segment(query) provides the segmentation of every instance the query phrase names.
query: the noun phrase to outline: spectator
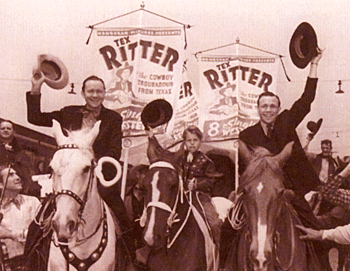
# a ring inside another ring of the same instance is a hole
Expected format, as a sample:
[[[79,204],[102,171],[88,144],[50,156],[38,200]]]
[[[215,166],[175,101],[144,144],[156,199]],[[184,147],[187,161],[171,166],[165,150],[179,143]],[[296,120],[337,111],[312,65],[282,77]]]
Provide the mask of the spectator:
[[[20,147],[15,137],[15,133],[14,126],[13,122],[9,120],[2,120],[0,123],[0,165],[8,165],[12,164],[17,173],[23,181],[23,188],[21,193],[38,197],[40,197],[40,186],[39,186],[31,180],[31,168],[30,157]]]
[[[20,270],[24,262],[22,256],[23,256],[25,241],[27,236],[29,224],[31,223],[35,216],[37,209],[40,204],[39,200],[35,197],[26,195],[19,194],[22,189],[22,181],[14,169],[3,164],[0,168],[0,186],[2,190],[3,200],[1,203],[1,213],[3,216],[0,227],[0,239],[7,251],[2,251],[3,256],[9,256],[3,259],[4,264],[8,264],[11,268],[11,270]]]
[[[333,175],[338,167],[338,165],[336,161],[332,156],[332,141],[328,139],[326,139],[321,141],[321,153],[320,153],[316,155],[312,153],[308,152],[306,152],[308,158],[311,163],[321,182],[324,183],[333,176]],[[305,149],[307,150],[308,149],[304,147],[304,151]]]
[[[344,170],[321,187],[320,191],[322,196],[326,199],[333,203],[343,207],[348,210],[350,210],[350,190],[343,189],[339,188],[344,181],[350,176],[350,164],[348,164]],[[330,240],[342,244],[350,244],[350,224],[345,225],[337,227],[333,229],[321,230],[316,230],[308,228],[301,226],[297,226],[307,234],[303,236],[302,235],[301,239],[326,240]]]

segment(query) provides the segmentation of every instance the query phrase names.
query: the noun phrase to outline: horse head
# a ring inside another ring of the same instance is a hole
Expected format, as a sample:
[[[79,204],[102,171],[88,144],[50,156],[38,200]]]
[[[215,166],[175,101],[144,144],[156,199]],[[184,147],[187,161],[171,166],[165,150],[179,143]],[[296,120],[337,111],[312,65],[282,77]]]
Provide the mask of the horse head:
[[[82,217],[84,210],[89,208],[89,212],[85,212],[87,217],[91,220],[94,214],[93,210],[102,209],[102,202],[97,190],[97,185],[96,176],[102,175],[98,169],[102,166],[96,167],[92,145],[98,134],[101,121],[96,122],[93,128],[89,130],[84,129],[79,131],[69,132],[68,138],[63,134],[59,123],[53,120],[53,133],[58,145],[58,147],[50,163],[52,174],[55,211],[51,220],[51,225],[57,237],[57,241],[62,244],[75,241],[79,225],[86,224],[86,218]],[[121,171],[119,169],[119,176]]]
[[[273,156],[265,149],[261,148],[257,148],[254,154],[251,153],[243,142],[239,142],[239,151],[240,157],[247,166],[247,167],[241,178],[240,185],[238,192],[243,194],[243,208],[246,215],[248,231],[245,237],[246,241],[249,245],[249,261],[252,265],[254,270],[265,271],[268,267],[272,260],[276,225],[282,208],[282,204],[284,200],[284,196],[283,175],[282,168],[285,162],[289,157],[291,153],[293,142],[289,143],[278,155]]]
[[[152,164],[143,181],[143,186],[145,190],[145,207],[142,219],[145,225],[144,236],[144,240],[148,246],[154,249],[157,249],[165,246],[167,241],[167,233],[172,225],[176,215],[175,211],[183,192],[180,179],[178,174],[174,167],[170,163],[164,162],[156,162]]]

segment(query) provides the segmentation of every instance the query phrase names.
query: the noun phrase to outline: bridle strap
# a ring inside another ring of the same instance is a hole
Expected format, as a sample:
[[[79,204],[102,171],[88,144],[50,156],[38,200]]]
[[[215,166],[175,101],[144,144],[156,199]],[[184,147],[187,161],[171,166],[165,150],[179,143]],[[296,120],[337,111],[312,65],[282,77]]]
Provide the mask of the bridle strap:
[[[64,189],[60,191],[55,191],[54,194],[56,198],[57,196],[62,194],[67,195],[71,197],[77,201],[81,207],[82,208],[84,208],[85,203],[77,194],[76,195],[73,191]]]
[[[285,205],[287,209],[287,213],[289,220],[289,226],[291,233],[290,232],[291,244],[291,253],[287,267],[283,267],[281,262],[277,254],[277,242],[274,242],[276,256],[276,260],[279,266],[279,268],[285,271],[289,270],[292,265],[294,261],[295,255],[295,248],[296,244],[295,239],[295,230],[293,225],[293,221],[291,212],[293,212],[294,211],[290,208],[294,208],[288,203],[284,202],[284,206]]]
[[[83,198],[82,200],[77,194],[70,190],[64,189],[60,191],[54,191],[55,198],[59,195],[66,195],[70,196],[78,202],[81,207],[79,213],[80,218],[81,218],[84,208],[88,198],[88,193],[92,186],[92,181],[94,177],[94,162],[92,159],[91,164],[90,173],[87,188],[84,193]],[[56,151],[58,151],[64,149],[79,149],[79,146],[73,143],[71,144],[65,144],[58,146]]]
[[[73,143],[71,144],[64,144],[57,147],[56,151],[60,150],[61,149],[79,149],[79,146]]]

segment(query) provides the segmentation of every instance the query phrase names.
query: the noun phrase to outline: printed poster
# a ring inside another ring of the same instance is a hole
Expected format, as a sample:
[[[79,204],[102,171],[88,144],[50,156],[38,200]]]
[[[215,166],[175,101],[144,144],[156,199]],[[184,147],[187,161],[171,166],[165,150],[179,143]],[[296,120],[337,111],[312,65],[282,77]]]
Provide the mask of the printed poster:
[[[165,99],[173,106],[181,89],[182,77],[184,44],[183,37],[183,29],[179,27],[154,28],[141,27],[139,28],[119,28],[95,29],[94,47],[97,61],[96,65],[99,69],[106,84],[106,95],[104,105],[108,108],[116,111],[121,114],[123,121],[122,128],[124,137],[142,135],[146,134],[141,120],[141,114],[142,110],[146,104],[155,99]],[[173,125],[172,120],[167,124],[157,127],[156,133],[170,133]]]
[[[257,111],[257,97],[264,91],[270,91],[276,93],[277,75],[278,62],[276,57],[242,56],[214,56],[204,55],[199,58],[200,72],[200,91],[198,95],[200,106],[200,125],[202,128],[205,141],[218,141],[238,138],[239,132],[256,123],[259,119]]]

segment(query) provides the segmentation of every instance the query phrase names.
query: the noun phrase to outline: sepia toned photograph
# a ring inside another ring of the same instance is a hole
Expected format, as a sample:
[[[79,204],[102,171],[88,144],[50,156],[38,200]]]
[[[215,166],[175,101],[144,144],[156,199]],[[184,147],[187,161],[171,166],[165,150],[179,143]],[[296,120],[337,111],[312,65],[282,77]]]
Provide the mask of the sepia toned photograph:
[[[0,0],[0,271],[308,271],[350,271],[350,143],[350,5],[349,1],[277,0],[133,0],[129,1],[95,0]]]

